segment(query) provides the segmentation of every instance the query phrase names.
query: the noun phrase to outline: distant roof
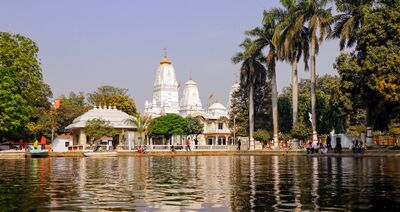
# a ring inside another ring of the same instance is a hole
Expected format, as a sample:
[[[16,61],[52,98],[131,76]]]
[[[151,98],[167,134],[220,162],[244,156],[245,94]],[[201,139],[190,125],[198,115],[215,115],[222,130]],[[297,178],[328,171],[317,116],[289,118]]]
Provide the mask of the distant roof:
[[[226,107],[220,103],[218,102],[216,102],[212,104],[209,108],[209,110],[226,110]]]
[[[119,110],[114,107],[109,107],[105,108],[99,107],[94,107],[94,108],[90,110],[82,115],[74,119],[72,123],[68,126],[65,128],[68,129],[81,128],[85,128],[86,126],[87,121],[94,119],[101,119],[105,121],[108,121],[111,126],[115,128],[132,129],[133,129],[137,128],[133,126],[128,123],[126,123],[126,120],[133,118],[133,116],[131,116],[124,112]]]

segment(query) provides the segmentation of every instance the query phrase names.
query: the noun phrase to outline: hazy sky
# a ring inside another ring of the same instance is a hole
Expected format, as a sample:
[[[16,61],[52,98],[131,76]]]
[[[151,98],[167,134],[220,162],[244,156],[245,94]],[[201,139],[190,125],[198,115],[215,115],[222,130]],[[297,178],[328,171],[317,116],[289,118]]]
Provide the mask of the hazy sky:
[[[111,85],[129,89],[129,95],[136,100],[138,108],[142,111],[145,100],[151,100],[156,71],[163,54],[163,47],[168,48],[168,54],[174,65],[178,81],[183,84],[191,76],[198,84],[203,106],[210,102],[207,97],[214,91],[219,102],[226,104],[231,86],[234,81],[240,66],[231,63],[231,57],[240,50],[238,46],[244,38],[244,31],[260,25],[264,9],[279,6],[278,0],[205,0],[198,1],[180,0],[68,0],[61,1],[47,0],[3,0],[0,9],[0,31],[22,34],[34,40],[38,46],[45,81],[50,85],[55,97],[74,91],[92,92],[100,85]],[[322,45],[317,61],[317,74],[337,74],[331,66],[339,52],[337,41],[327,41]],[[279,63],[277,67],[279,90],[290,85],[291,70],[289,65]],[[299,67],[300,78],[309,78],[309,72],[302,71],[304,67]]]

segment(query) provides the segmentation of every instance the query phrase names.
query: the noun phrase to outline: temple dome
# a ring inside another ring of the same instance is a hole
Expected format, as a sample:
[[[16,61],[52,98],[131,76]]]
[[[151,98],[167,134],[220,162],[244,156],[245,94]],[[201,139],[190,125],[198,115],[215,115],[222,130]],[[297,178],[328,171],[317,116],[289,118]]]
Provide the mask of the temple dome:
[[[129,129],[133,129],[136,128],[129,124],[126,120],[129,119],[133,118],[133,116],[131,116],[124,112],[119,110],[114,107],[110,108],[100,108],[94,107],[94,108],[90,110],[82,115],[74,119],[72,123],[68,126],[65,128],[68,129],[81,128],[85,128],[86,126],[87,121],[94,119],[101,119],[108,122],[112,127],[117,128]]]
[[[195,111],[201,111],[202,109],[202,105],[199,94],[197,83],[191,79],[184,84],[184,87],[181,95],[180,104],[180,110],[183,115],[188,115]]]
[[[216,102],[209,106],[208,111],[209,118],[212,118],[217,119],[223,117],[228,117],[228,115],[227,110],[225,106],[218,102]]]
[[[218,102],[216,102],[212,104],[209,108],[209,110],[226,110],[226,107],[220,103]]]

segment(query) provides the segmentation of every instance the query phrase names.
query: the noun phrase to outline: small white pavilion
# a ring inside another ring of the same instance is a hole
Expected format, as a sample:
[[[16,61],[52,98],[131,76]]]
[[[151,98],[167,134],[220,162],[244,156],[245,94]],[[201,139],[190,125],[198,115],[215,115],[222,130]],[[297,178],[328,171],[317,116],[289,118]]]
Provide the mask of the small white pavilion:
[[[80,116],[74,119],[70,125],[65,128],[71,130],[73,135],[73,140],[74,150],[84,150],[88,143],[89,139],[85,132],[86,123],[90,120],[95,119],[101,119],[107,122],[114,128],[117,130],[118,134],[112,137],[112,144],[108,146],[118,147],[121,149],[131,149],[134,144],[136,139],[135,136],[136,127],[130,125],[127,121],[128,119],[132,119],[133,117],[122,111],[118,110],[115,106],[111,107],[97,107],[97,106]]]

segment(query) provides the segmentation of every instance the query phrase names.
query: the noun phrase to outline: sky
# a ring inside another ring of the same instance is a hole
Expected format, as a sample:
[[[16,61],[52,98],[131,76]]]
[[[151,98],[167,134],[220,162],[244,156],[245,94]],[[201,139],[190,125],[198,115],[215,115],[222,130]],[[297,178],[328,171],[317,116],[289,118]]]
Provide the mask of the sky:
[[[31,38],[39,46],[39,54],[45,82],[50,85],[55,98],[73,91],[93,92],[98,86],[109,85],[129,89],[128,93],[136,102],[139,111],[143,110],[145,100],[151,100],[153,87],[157,68],[166,48],[175,68],[178,82],[182,84],[191,76],[198,84],[200,95],[203,105],[216,101],[226,104],[232,84],[238,79],[240,66],[231,62],[232,55],[240,51],[239,45],[245,37],[244,32],[261,24],[263,11],[273,7],[279,7],[279,0],[203,0],[199,1],[179,0],[67,0],[62,1],[46,0],[3,0],[0,9],[0,31],[20,34]],[[338,40],[323,42],[317,60],[317,74],[337,74],[332,65],[339,53]],[[277,76],[278,90],[290,85],[291,77],[291,67],[284,63],[277,63]],[[310,72],[304,72],[303,65],[299,64],[299,78],[309,78]],[[209,100],[208,96],[214,92],[215,99]]]

